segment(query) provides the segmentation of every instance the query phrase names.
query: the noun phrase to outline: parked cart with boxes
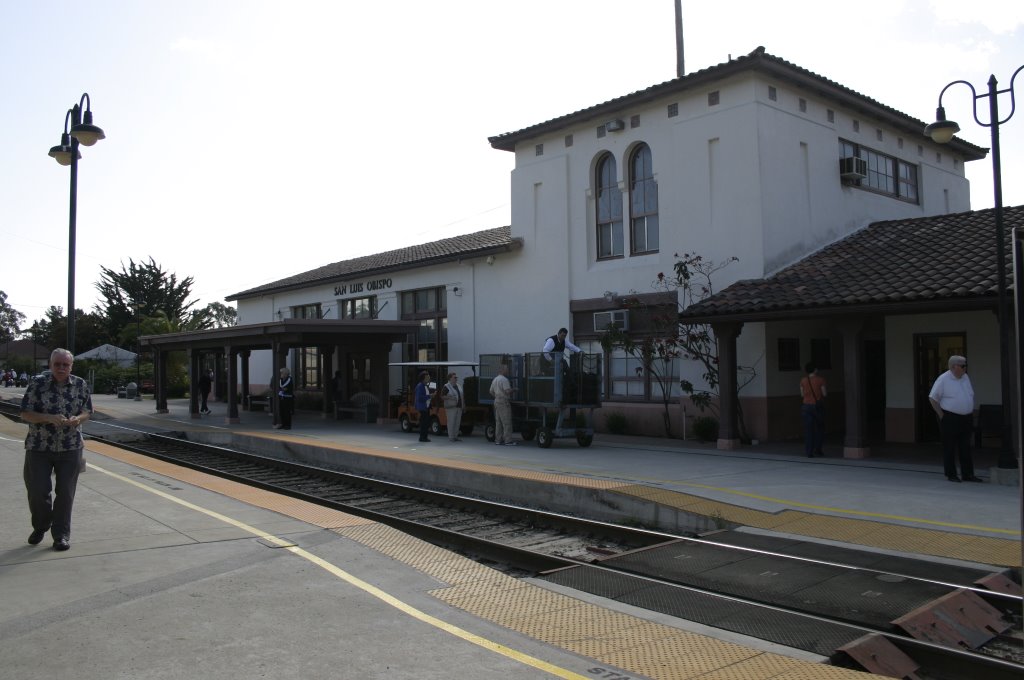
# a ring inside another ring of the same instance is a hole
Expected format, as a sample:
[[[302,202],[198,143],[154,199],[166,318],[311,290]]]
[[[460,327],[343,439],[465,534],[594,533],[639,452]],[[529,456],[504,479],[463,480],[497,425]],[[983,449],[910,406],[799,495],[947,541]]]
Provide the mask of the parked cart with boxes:
[[[508,367],[507,375],[512,387],[512,426],[527,442],[536,438],[539,447],[548,448],[556,438],[575,438],[579,446],[588,447],[593,441],[593,410],[601,407],[602,369],[602,355],[579,353],[562,355],[558,353],[528,353],[524,354],[481,354],[479,363],[480,377],[479,403],[493,406],[494,399],[489,393],[489,386],[502,364]],[[495,440],[493,410],[485,428],[485,436],[490,442]]]

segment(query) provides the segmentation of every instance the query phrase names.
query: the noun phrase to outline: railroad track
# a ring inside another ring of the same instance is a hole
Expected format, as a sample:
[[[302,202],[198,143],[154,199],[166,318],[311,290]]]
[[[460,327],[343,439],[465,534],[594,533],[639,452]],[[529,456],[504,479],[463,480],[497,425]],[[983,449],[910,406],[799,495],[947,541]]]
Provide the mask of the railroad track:
[[[847,653],[836,650],[867,638],[881,638],[920,666],[917,677],[955,680],[1019,678],[1024,671],[1020,662],[1020,597],[988,592],[973,585],[983,571],[909,559],[889,560],[888,571],[864,568],[866,552],[828,546],[828,559],[807,556],[807,545],[790,546],[767,537],[726,531],[703,537],[683,537],[490,502],[306,466],[156,434],[140,433],[132,443],[96,437],[138,453],[380,521],[422,538],[504,567],[512,573],[536,575],[553,583],[830,657],[835,664],[859,667]],[[911,638],[891,622],[894,615],[955,592],[971,592],[1008,617],[1018,614],[1011,635],[998,635],[979,650],[956,649]],[[807,589],[776,587],[809,579],[826,589],[844,579],[852,579],[861,596],[850,599],[809,597]],[[749,582],[750,575],[776,574],[772,579]],[[675,570],[677,564],[701,564],[699,569]],[[721,573],[707,566],[725,565]]]
[[[162,435],[142,434],[135,442],[109,442],[135,452],[379,521],[427,540],[503,566],[509,572],[534,575],[554,583],[608,597],[628,593],[621,601],[831,657],[834,663],[858,667],[848,654],[836,650],[867,638],[881,638],[918,664],[920,678],[1001,680],[1021,677],[1024,667],[1013,656],[1020,644],[1019,615],[1009,635],[995,635],[993,641],[979,650],[958,649],[912,638],[891,623],[892,616],[957,592],[972,593],[1007,617],[1020,612],[1021,597],[985,591],[972,582],[986,571],[907,559],[898,560],[899,572],[883,572],[855,565],[865,557],[859,551],[830,547],[831,561],[785,553],[784,547],[764,548],[770,537],[724,532],[704,537],[684,537],[476,499],[307,466]],[[709,574],[707,568],[688,573],[664,567],[693,560],[734,565],[743,574],[772,572],[783,577],[774,584],[811,579],[827,590],[846,578],[867,594],[853,602],[808,598],[806,589],[779,593],[780,589]],[[927,571],[936,575],[928,580],[914,573]]]

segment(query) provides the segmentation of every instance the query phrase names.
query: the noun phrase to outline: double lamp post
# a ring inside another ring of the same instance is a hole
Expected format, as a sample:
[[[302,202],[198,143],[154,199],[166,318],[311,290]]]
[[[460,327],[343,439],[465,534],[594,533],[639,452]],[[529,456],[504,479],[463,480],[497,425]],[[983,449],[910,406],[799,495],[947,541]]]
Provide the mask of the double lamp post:
[[[1015,112],[1014,80],[1024,68],[1023,64],[1011,76],[1009,88],[1000,90],[994,74],[989,77],[987,92],[979,93],[972,84],[964,80],[956,80],[946,85],[940,92],[935,122],[926,126],[924,132],[934,141],[941,144],[948,143],[960,129],[958,123],[947,120],[941,98],[952,85],[963,84],[970,88],[973,96],[973,117],[978,125],[989,128],[991,133],[991,154],[993,170],[995,236],[997,275],[997,310],[999,341],[1001,404],[1002,416],[1001,448],[998,463],[999,468],[1018,468],[1017,457],[1011,446],[1011,418],[1017,420],[1011,409],[1011,403],[1020,408],[1019,394],[1017,399],[1012,398],[1013,383],[1011,378],[1009,340],[1010,327],[1007,285],[1006,249],[1008,240],[1004,225],[999,134],[1000,125],[1008,121]],[[1010,112],[1000,120],[998,96],[1006,93],[1010,95]],[[984,99],[988,100],[989,115],[987,124],[978,118],[978,103]]]
[[[67,326],[67,340],[66,349],[75,355],[75,269],[76,247],[77,191],[77,170],[78,160],[81,156],[79,149],[80,145],[91,146],[105,137],[103,130],[93,124],[90,99],[88,93],[84,93],[77,104],[67,111],[63,132],[60,144],[51,148],[48,154],[63,166],[70,166],[69,249],[68,282],[68,304],[66,312]]]

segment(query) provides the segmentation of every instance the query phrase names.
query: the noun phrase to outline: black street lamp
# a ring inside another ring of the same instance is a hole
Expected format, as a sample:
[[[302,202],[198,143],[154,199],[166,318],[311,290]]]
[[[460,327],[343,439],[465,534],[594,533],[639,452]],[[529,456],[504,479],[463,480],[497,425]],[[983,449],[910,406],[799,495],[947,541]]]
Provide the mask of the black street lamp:
[[[142,305],[136,302],[133,306],[135,312],[137,329],[136,342],[136,364],[137,372],[135,401],[142,401],[141,392],[141,345],[140,341],[141,335],[141,315]]]
[[[987,93],[979,94],[972,84],[964,80],[956,80],[946,85],[940,93],[935,122],[925,127],[924,131],[934,142],[942,144],[948,143],[960,128],[956,122],[946,120],[942,99],[947,89],[956,84],[966,84],[973,94],[973,117],[978,125],[989,128],[991,132],[991,149],[993,170],[995,233],[997,261],[998,319],[1000,362],[1000,377],[1002,419],[1001,448],[997,465],[1001,468],[1017,468],[1018,464],[1010,442],[1012,410],[1011,412],[1012,390],[1009,356],[1009,334],[1006,259],[1006,235],[1004,231],[999,127],[1013,116],[1015,109],[1014,80],[1024,68],[1023,64],[1012,74],[1009,88],[998,90],[995,75],[989,77]],[[1011,106],[1010,113],[1003,119],[999,119],[998,94],[1009,93]],[[984,123],[978,117],[978,102],[983,99],[989,99],[989,123]]]
[[[67,313],[67,348],[73,355],[75,352],[75,258],[77,203],[77,164],[80,157],[79,145],[91,146],[105,137],[103,130],[93,124],[90,99],[88,93],[83,93],[79,103],[67,111],[64,128],[60,144],[51,148],[49,153],[61,166],[71,166],[69,222],[68,306]],[[83,121],[82,111],[85,108]]]

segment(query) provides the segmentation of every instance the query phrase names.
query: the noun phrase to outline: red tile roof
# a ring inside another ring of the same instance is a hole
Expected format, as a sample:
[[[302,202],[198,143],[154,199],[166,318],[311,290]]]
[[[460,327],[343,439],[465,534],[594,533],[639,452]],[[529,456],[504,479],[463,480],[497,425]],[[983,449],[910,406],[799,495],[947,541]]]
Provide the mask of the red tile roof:
[[[844,107],[888,124],[901,131],[926,139],[923,131],[925,122],[910,116],[840,84],[766,52],[764,47],[758,47],[750,54],[583,109],[515,131],[489,137],[492,148],[514,152],[517,144],[595,119],[602,123],[614,115],[658,99],[695,89],[702,91],[712,84],[744,71],[758,71],[792,84],[819,97],[832,100]],[[988,150],[955,137],[949,144],[950,149],[964,155],[967,160],[983,159]]]
[[[730,320],[752,321],[853,313],[906,313],[993,308],[998,297],[994,208],[962,213],[912,219],[877,222],[764,279],[739,281],[681,313],[682,317],[693,321]],[[1024,226],[1024,205],[1004,208],[1004,233],[1008,290],[1012,290],[1012,228]]]
[[[361,257],[334,263],[227,296],[226,301],[235,300],[327,283],[333,281],[422,267],[470,257],[478,257],[521,248],[521,239],[511,239],[511,227],[505,226]]]

